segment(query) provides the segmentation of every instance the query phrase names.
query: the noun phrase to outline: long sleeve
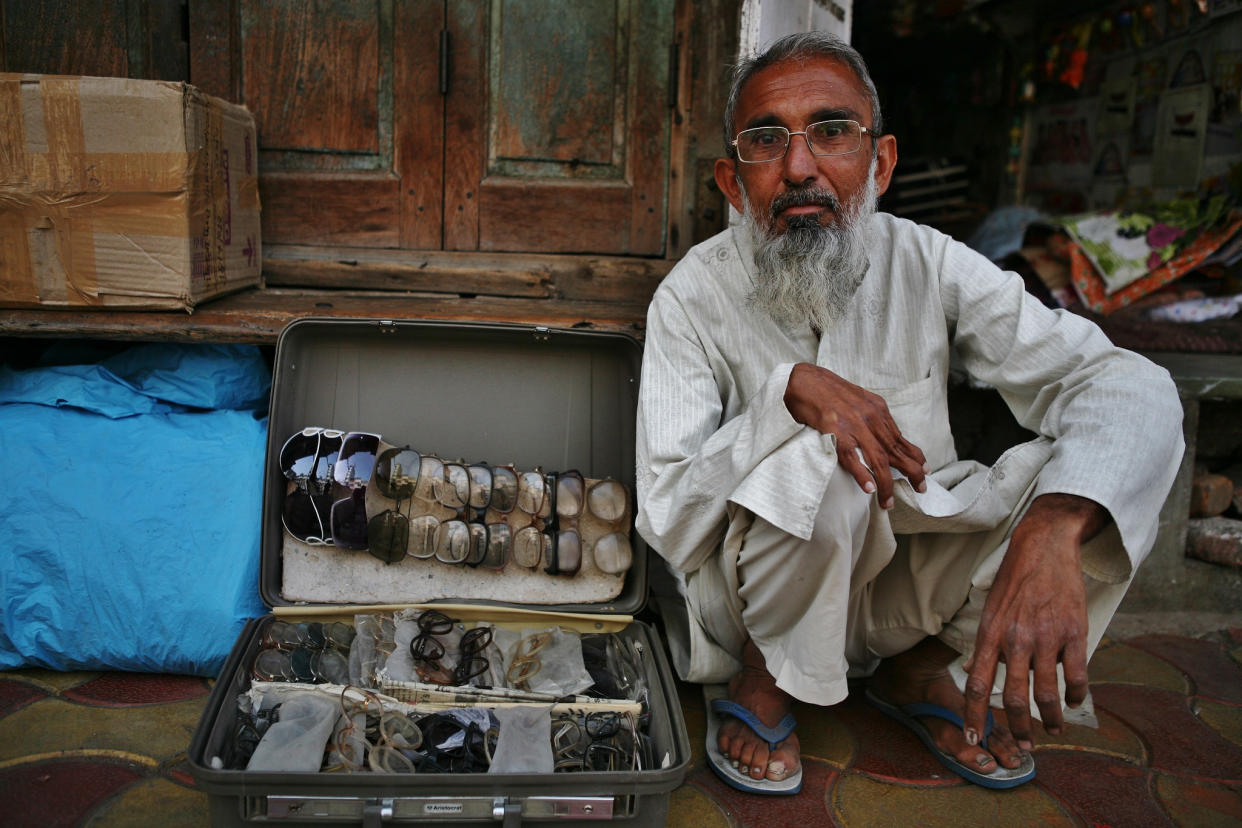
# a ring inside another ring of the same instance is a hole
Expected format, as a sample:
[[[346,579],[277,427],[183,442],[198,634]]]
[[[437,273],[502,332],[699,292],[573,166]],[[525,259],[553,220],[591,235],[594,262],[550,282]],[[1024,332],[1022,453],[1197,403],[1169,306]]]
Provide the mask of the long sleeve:
[[[961,245],[949,244],[945,250],[940,294],[952,327],[954,346],[969,374],[996,387],[1021,425],[1052,440],[1052,456],[1040,473],[1034,494],[1065,493],[1087,497],[1106,507],[1116,523],[1130,561],[1088,561],[1113,579],[1123,577],[1146,556],[1153,543],[1157,524],[1155,519],[1176,474],[1184,448],[1180,425],[1182,411],[1175,386],[1167,372],[1139,355],[1113,346],[1096,325],[1069,312],[1049,310],[1026,293],[1019,278],[999,272],[989,261]]]
[[[724,535],[728,497],[765,458],[804,429],[787,412],[783,399],[793,362],[775,365],[759,392],[748,401],[741,413],[722,423],[725,405],[705,349],[680,304],[669,291],[663,291],[654,299],[649,314],[639,399],[637,449],[639,510],[637,525],[644,538],[679,570],[688,572],[698,568],[715,551]]]

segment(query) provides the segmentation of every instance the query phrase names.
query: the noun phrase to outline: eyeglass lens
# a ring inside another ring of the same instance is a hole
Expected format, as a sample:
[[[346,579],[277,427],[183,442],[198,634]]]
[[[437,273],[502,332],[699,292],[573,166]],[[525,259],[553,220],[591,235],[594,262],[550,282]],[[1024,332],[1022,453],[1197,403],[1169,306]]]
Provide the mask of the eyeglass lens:
[[[861,126],[854,120],[828,120],[807,125],[804,136],[811,153],[822,156],[842,155],[857,152],[861,145]],[[736,138],[736,146],[739,158],[747,162],[770,161],[782,158],[786,153],[793,133],[781,126],[765,126],[741,131]]]

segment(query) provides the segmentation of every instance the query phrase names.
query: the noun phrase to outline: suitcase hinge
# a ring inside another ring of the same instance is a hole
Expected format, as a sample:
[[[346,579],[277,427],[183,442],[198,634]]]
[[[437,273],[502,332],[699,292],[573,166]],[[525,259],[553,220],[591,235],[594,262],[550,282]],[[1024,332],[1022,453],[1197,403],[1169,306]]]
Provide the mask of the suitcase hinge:
[[[387,798],[368,802],[363,809],[363,828],[382,828],[383,824],[391,820],[394,814],[394,803],[392,798]]]

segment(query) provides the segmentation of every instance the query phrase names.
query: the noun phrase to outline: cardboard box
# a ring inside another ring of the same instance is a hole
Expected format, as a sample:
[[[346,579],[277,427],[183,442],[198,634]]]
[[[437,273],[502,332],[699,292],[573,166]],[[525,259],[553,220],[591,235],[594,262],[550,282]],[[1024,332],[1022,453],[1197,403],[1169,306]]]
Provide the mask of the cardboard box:
[[[106,78],[0,73],[0,307],[192,309],[195,304],[260,282],[261,252],[255,126],[250,112],[182,83]]]

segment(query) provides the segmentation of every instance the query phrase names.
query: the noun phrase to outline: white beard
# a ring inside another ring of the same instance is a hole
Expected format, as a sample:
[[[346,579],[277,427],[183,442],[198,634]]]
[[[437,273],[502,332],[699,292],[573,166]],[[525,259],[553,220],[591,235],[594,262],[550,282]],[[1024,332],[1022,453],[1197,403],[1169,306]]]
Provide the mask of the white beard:
[[[779,324],[795,327],[809,324],[817,331],[825,330],[841,317],[862,281],[867,270],[866,227],[876,209],[877,187],[874,174],[876,161],[873,156],[864,193],[842,208],[832,207],[836,215],[831,223],[821,227],[817,216],[795,216],[784,233],[775,234],[769,229],[775,220],[769,219],[769,228],[760,225],[743,190],[744,213],[741,230],[749,234],[754,250],[755,288],[749,298],[752,305],[767,313]],[[836,199],[824,190],[787,191],[774,201],[774,213],[792,204],[827,200],[835,205]]]

